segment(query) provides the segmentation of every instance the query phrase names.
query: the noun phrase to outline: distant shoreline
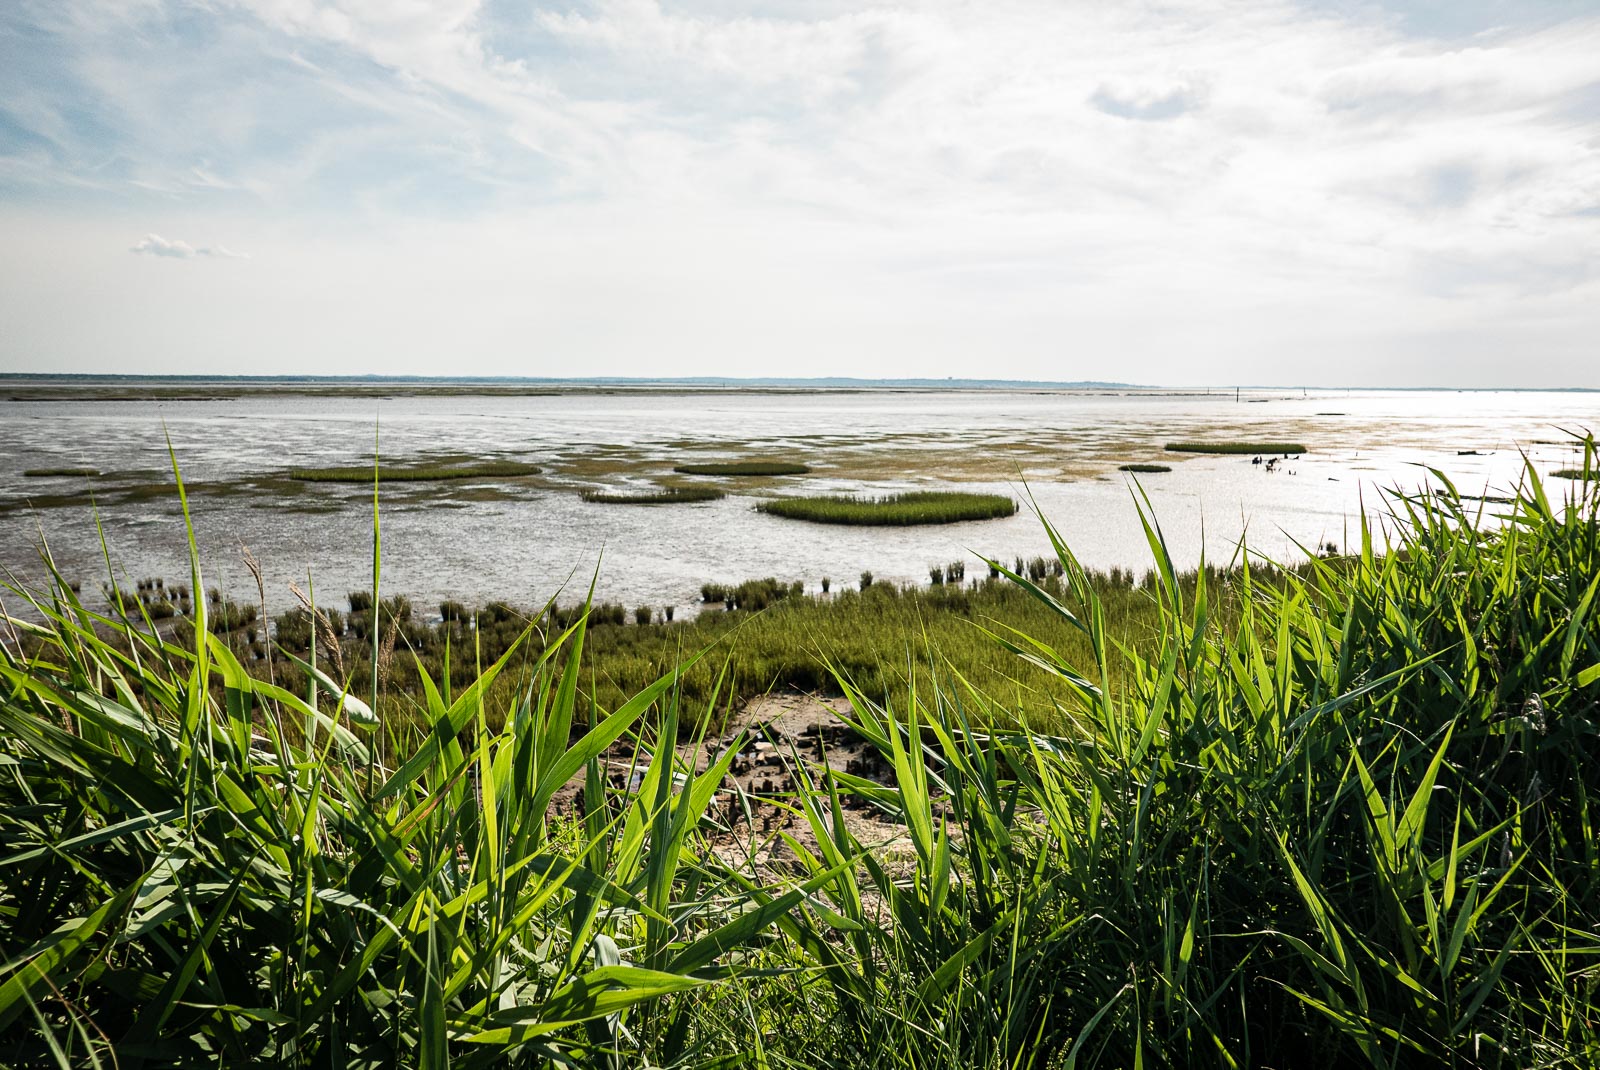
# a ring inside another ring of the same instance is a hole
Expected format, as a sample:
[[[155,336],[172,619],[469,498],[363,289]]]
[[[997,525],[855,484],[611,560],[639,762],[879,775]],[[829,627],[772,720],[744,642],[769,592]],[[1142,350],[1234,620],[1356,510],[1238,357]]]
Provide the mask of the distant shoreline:
[[[0,372],[0,400],[17,402],[67,400],[229,400],[247,396],[293,394],[325,396],[555,396],[628,394],[633,395],[706,393],[772,395],[895,393],[1042,393],[1159,396],[1201,396],[1245,392],[1341,394],[1403,392],[1506,393],[1597,393],[1600,388],[1575,386],[1554,387],[1352,386],[1278,385],[1154,385],[1092,380],[1068,381],[983,379],[749,378],[709,377],[600,377],[578,378],[514,377],[169,375]]]

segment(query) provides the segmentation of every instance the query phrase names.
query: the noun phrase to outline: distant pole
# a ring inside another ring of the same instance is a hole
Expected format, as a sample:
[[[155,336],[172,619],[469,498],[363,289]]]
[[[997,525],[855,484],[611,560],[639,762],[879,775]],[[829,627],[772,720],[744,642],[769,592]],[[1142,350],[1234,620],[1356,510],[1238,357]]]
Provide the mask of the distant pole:
[[[1236,386],[1236,403],[1240,403],[1240,388]]]

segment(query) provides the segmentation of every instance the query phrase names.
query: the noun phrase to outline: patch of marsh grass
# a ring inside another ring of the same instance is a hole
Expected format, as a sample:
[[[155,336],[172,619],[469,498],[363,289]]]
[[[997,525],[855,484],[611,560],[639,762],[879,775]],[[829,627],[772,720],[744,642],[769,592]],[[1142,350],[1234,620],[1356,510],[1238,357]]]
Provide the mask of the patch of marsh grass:
[[[84,467],[49,467],[23,470],[23,476],[29,478],[78,477],[95,477],[100,474],[97,469]]]
[[[807,465],[798,463],[773,461],[741,461],[731,462],[690,463],[674,466],[674,472],[691,475],[710,476],[775,476],[808,474],[812,469]]]
[[[918,491],[879,497],[820,496],[775,499],[757,506],[759,511],[777,516],[819,523],[872,526],[902,526],[949,523],[1009,517],[1017,513],[1016,501],[1004,495],[943,491]]]
[[[1306,453],[1307,449],[1303,444],[1290,442],[1260,441],[1178,441],[1166,443],[1164,447],[1167,451],[1204,454],[1233,455],[1285,455]]]
[[[1172,470],[1170,466],[1150,463],[1130,463],[1119,466],[1119,471],[1134,473],[1166,473]]]
[[[60,492],[39,494],[28,493],[0,500],[0,514],[12,512],[88,506],[94,504],[104,507],[157,503],[174,508],[174,484],[166,482],[114,482],[125,476],[105,474],[98,479],[93,487],[78,487]],[[242,497],[257,495],[266,483],[240,480],[185,484],[191,495],[209,497]]]
[[[484,461],[461,464],[383,467],[379,473],[381,482],[420,482],[491,478],[511,478],[538,474],[541,469],[537,465],[506,461]],[[346,483],[372,484],[374,474],[372,466],[342,466],[318,468],[295,468],[288,472],[288,479],[304,482]]]
[[[585,490],[581,496],[583,501],[606,504],[649,505],[688,503],[719,500],[726,496],[724,491],[710,487],[670,487],[640,492],[618,492],[594,490]]]

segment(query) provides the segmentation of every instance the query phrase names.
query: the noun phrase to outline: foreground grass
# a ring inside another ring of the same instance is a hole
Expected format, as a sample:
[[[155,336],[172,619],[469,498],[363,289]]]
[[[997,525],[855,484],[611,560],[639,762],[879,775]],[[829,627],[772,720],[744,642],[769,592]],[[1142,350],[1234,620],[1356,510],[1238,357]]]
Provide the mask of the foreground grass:
[[[526,476],[537,474],[541,468],[531,464],[503,461],[483,461],[470,463],[424,466],[382,468],[381,479],[388,482],[444,481],[465,479]],[[356,483],[371,484],[374,475],[372,467],[346,467],[304,468],[291,469],[288,474],[290,479],[305,482]]]
[[[1064,688],[1057,730],[1016,729],[1011,695],[976,688],[930,647],[924,685],[883,702],[840,676],[857,728],[895,772],[887,786],[810,763],[792,799],[781,867],[750,861],[762,833],[727,839],[746,799],[717,794],[731,750],[707,768],[686,764],[673,744],[717,705],[685,706],[676,668],[620,705],[583,711],[578,700],[584,618],[534,649],[531,635],[463,688],[425,687],[423,734],[381,724],[331,680],[305,696],[254,680],[200,618],[186,647],[132,628],[111,639],[64,585],[34,600],[47,622],[0,657],[0,1061],[19,1065],[614,1066],[914,1067],[1217,1066],[1600,1066],[1595,994],[1600,972],[1600,728],[1600,533],[1592,482],[1553,502],[1532,471],[1495,528],[1455,495],[1394,500],[1389,554],[1365,525],[1359,554],[1262,579],[1249,569],[1228,575],[1229,614],[1209,573],[1181,584],[1153,525],[1155,632],[1119,642],[1105,598],[1063,545],[1056,586],[1009,569],[1009,586],[1044,609],[1071,643],[988,625],[996,642]],[[607,744],[637,739],[638,790],[612,790],[595,763]],[[861,843],[845,816],[857,804],[880,808],[905,830],[895,846]],[[517,697],[501,729],[489,725],[480,698],[499,679],[515,680]],[[553,802],[575,777],[582,806]],[[372,761],[384,732],[396,758]]]
[[[808,465],[790,462],[764,461],[739,461],[741,462],[688,463],[675,466],[673,470],[677,473],[706,476],[771,476],[808,474],[811,470]]]
[[[707,487],[670,487],[651,491],[622,493],[593,490],[584,491],[581,496],[583,501],[608,504],[633,504],[646,505],[703,502],[722,499],[726,493],[718,489]]]
[[[1216,442],[1181,441],[1165,443],[1164,450],[1175,452],[1227,455],[1288,455],[1306,453],[1306,448],[1303,444],[1288,442],[1256,441],[1222,441]]]
[[[879,526],[906,526],[1008,517],[1016,513],[1016,501],[1004,495],[925,491],[905,493],[878,498],[837,496],[781,498],[762,503],[758,510],[772,515],[820,523]]]

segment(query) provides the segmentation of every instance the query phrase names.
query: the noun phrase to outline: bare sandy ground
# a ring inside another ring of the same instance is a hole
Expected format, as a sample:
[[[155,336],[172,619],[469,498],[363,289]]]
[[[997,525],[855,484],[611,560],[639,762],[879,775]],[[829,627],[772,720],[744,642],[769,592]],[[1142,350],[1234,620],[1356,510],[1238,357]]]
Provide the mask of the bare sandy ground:
[[[797,805],[796,776],[809,776],[811,784],[820,786],[822,765],[893,787],[892,767],[840,715],[850,713],[846,699],[795,693],[776,693],[752,699],[718,734],[679,745],[680,755],[703,772],[732,746],[741,744],[721,788],[716,794],[701,828],[713,851],[727,863],[753,867],[759,874],[794,874],[799,864],[786,836],[814,855],[819,853],[813,831]],[[910,864],[914,853],[903,825],[891,819],[880,807],[854,794],[842,793],[844,820],[851,836],[893,870]],[[648,766],[648,757],[619,744],[605,756],[605,771],[613,791],[636,789]],[[578,792],[574,783],[569,798]]]

